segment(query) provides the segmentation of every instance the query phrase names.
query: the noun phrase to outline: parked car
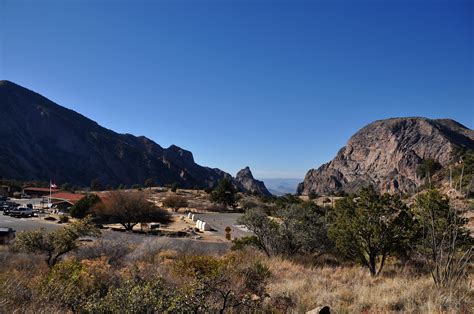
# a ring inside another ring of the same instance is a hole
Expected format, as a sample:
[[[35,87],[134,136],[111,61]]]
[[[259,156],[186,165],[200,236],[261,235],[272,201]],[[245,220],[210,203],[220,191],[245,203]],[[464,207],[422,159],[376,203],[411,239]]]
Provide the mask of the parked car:
[[[11,240],[15,238],[15,230],[11,229],[13,228],[4,227],[0,227],[0,244],[8,244]]]
[[[10,216],[13,217],[19,217],[17,218],[24,217],[33,217],[34,213],[32,209],[31,208],[23,207],[19,207],[10,211]]]
[[[3,204],[1,209],[3,210],[3,214],[5,215],[9,215],[12,210],[17,208],[20,205],[12,202],[7,202]]]

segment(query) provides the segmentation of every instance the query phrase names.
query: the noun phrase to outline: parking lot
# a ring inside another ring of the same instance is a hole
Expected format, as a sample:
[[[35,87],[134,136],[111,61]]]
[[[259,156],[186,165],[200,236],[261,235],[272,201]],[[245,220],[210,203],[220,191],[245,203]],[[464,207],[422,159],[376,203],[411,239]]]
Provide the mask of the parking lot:
[[[49,230],[53,230],[61,227],[61,225],[56,222],[52,222],[41,219],[37,217],[27,218],[16,218],[4,215],[3,216],[3,212],[0,212],[0,227],[8,227],[13,229],[17,232],[35,230],[40,228],[44,228]]]

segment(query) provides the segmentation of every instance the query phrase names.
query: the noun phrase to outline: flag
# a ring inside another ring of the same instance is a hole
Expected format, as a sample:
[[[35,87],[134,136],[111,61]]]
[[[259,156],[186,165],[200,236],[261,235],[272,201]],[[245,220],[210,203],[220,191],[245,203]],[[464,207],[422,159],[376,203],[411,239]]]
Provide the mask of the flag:
[[[56,189],[57,187],[57,185],[53,184],[55,183],[50,182],[50,188],[52,188]]]

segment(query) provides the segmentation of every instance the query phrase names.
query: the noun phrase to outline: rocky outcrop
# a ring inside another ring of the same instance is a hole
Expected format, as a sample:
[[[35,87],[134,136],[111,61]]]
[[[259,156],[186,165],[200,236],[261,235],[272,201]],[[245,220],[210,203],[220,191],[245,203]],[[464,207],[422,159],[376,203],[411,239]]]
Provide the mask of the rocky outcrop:
[[[256,195],[266,196],[270,196],[272,195],[267,189],[265,185],[262,181],[256,180],[253,176],[251,171],[248,166],[237,173],[235,179],[236,185],[242,190],[248,193]]]
[[[98,178],[102,185],[143,184],[146,179],[151,178],[161,185],[176,183],[185,188],[204,188],[213,187],[219,179],[232,176],[220,170],[201,166],[195,163],[192,153],[174,145],[164,148],[146,137],[138,137],[128,134],[120,134],[102,127],[95,122],[73,111],[60,106],[34,92],[8,81],[0,81],[0,177],[11,179],[47,181],[52,179],[59,183],[69,182],[74,185],[88,186],[92,180]]]
[[[416,118],[396,118],[376,121],[364,127],[350,138],[346,146],[341,149],[333,160],[316,169],[310,170],[306,175],[304,181],[298,186],[298,193],[306,195],[312,192],[319,194],[328,194],[341,191],[348,192],[355,192],[362,187],[370,184],[374,186],[381,192],[397,193],[402,192],[413,192],[415,188],[425,182],[415,174],[417,169],[424,159],[434,159],[444,166],[452,161],[454,147],[462,147],[468,149],[474,149],[474,132],[466,127],[453,120],[447,119],[431,119],[415,117]]]

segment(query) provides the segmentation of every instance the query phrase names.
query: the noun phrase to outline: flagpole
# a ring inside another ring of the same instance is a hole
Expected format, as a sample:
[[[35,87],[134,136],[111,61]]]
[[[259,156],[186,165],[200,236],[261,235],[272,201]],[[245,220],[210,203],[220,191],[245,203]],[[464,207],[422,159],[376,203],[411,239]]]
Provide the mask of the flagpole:
[[[48,205],[49,208],[51,208],[51,203],[52,189],[52,182],[50,178],[50,195]]]

